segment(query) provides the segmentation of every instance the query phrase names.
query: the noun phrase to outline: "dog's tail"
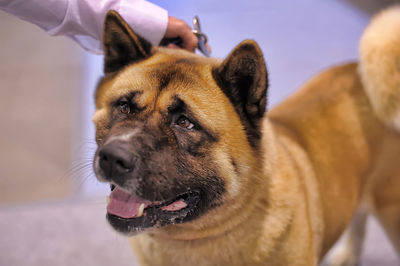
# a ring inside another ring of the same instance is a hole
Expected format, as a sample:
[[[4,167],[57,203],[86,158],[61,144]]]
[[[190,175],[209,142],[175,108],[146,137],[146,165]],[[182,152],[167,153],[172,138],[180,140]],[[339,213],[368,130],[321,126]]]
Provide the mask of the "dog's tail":
[[[360,48],[360,60],[359,71],[365,89],[373,108],[377,115],[384,123],[390,127],[400,131],[400,4],[382,11],[375,17],[365,31],[361,39]]]

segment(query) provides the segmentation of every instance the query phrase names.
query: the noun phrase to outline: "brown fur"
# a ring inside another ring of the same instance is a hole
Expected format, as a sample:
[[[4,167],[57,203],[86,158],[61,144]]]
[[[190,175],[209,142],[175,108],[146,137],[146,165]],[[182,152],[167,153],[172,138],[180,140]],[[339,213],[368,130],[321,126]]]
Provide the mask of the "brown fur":
[[[160,168],[167,177],[167,181],[160,181],[160,177],[149,176],[153,188],[145,190],[146,184],[126,188],[144,197],[155,198],[170,193],[157,186],[161,183],[173,190],[169,183],[189,182],[212,183],[206,189],[217,190],[216,199],[199,217],[187,222],[153,229],[131,238],[131,242],[142,265],[317,265],[347,226],[361,202],[367,202],[377,215],[390,236],[395,246],[400,247],[400,163],[400,134],[383,123],[372,107],[357,69],[359,65],[355,63],[334,67],[315,77],[290,98],[263,116],[266,100],[267,75],[261,51],[253,41],[244,41],[223,61],[200,57],[187,52],[162,48],[148,47],[128,28],[114,11],[106,17],[105,41],[106,62],[107,77],[100,83],[96,96],[96,112],[93,119],[97,129],[97,140],[100,148],[110,137],[135,128],[139,130],[141,138],[132,140],[137,150],[154,150],[149,160],[160,165],[152,165],[150,170]],[[165,121],[176,104],[177,98],[181,99],[187,108],[185,112],[195,118],[201,129],[184,133],[172,128]],[[135,91],[139,91],[132,100],[140,110],[128,120],[113,114],[113,103]],[[138,55],[128,62],[119,60],[119,53],[125,51]],[[171,166],[176,158],[184,161],[188,168],[176,169]],[[120,51],[115,52],[120,46],[113,46],[115,34],[127,46]],[[156,148],[161,145],[168,147],[161,152]],[[108,27],[107,21],[121,26]],[[164,144],[153,144],[164,137]],[[397,88],[385,88],[394,92]]]

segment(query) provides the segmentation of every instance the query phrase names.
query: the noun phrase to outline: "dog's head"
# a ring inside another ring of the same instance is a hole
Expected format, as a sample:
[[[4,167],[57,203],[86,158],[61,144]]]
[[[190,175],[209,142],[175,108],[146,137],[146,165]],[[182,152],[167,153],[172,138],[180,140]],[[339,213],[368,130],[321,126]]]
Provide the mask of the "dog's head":
[[[109,222],[116,230],[130,234],[149,228],[158,228],[171,224],[192,224],[198,222],[203,227],[226,218],[230,212],[240,211],[240,207],[246,203],[237,203],[236,199],[252,193],[249,189],[258,182],[252,176],[260,158],[259,144],[261,136],[260,125],[266,106],[267,72],[261,51],[254,41],[246,41],[238,45],[224,61],[202,57],[185,51],[151,46],[147,41],[136,35],[116,12],[110,11],[106,17],[104,31],[105,75],[98,86],[96,94],[96,111],[93,118],[96,128],[96,139],[98,146],[94,160],[94,169],[99,180],[109,182],[113,189],[107,209]],[[225,205],[224,212],[219,210]],[[231,211],[226,211],[228,205]]]

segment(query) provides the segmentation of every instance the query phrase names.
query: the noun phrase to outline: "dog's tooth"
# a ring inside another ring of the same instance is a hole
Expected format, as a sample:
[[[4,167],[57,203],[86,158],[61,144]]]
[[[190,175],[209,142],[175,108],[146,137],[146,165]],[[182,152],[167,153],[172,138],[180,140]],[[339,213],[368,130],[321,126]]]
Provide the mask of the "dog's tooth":
[[[109,204],[110,204],[111,200],[110,196],[106,196],[106,203]]]
[[[143,204],[145,203],[142,203],[139,208],[138,211],[138,213],[136,217],[141,217],[143,214],[145,205]]]

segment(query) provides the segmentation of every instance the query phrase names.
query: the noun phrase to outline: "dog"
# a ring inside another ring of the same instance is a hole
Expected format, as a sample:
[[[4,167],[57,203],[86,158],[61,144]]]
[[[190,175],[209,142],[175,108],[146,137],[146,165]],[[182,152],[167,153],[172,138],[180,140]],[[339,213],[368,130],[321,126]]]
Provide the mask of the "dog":
[[[367,29],[361,42],[360,62],[333,67],[313,78],[297,92],[278,106],[266,113],[268,74],[262,53],[256,42],[249,40],[241,42],[224,60],[202,57],[186,51],[153,46],[135,33],[115,11],[109,11],[105,18],[103,41],[105,54],[104,75],[98,85],[95,97],[96,109],[93,118],[98,146],[93,163],[97,179],[111,184],[111,193],[107,207],[107,220],[116,231],[128,236],[141,265],[317,265],[347,227],[346,253],[333,250],[327,258],[326,265],[355,265],[359,256],[363,227],[368,213],[373,213],[380,221],[398,252],[400,247],[400,7],[395,7],[378,15]]]

